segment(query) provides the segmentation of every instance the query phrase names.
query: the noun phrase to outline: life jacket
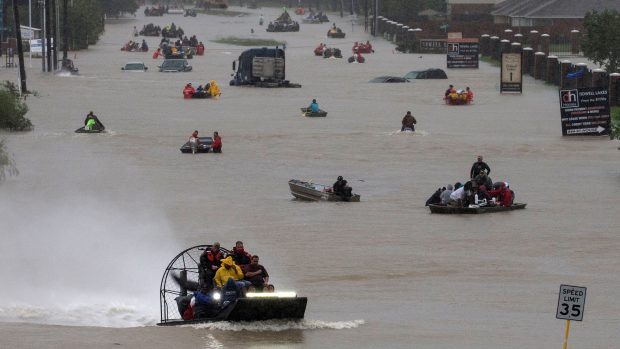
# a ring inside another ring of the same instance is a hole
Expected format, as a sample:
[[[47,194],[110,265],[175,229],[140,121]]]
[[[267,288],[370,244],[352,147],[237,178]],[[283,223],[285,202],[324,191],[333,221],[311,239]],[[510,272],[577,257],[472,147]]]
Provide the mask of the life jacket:
[[[186,86],[183,91],[184,98],[188,99],[191,98],[193,97],[191,96],[195,93],[195,89],[194,91],[193,87]]]

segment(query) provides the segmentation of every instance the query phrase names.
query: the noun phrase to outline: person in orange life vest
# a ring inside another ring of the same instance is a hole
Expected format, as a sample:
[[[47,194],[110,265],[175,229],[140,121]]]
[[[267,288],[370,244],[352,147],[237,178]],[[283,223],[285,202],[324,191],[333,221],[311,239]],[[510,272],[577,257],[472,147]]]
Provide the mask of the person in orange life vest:
[[[193,95],[195,92],[195,90],[191,83],[188,83],[183,90],[183,95],[185,99],[191,99]]]
[[[236,264],[241,267],[244,272],[245,272],[246,266],[250,264],[252,255],[250,254],[244,250],[244,246],[242,241],[237,241],[235,247],[233,247],[232,251],[232,257]]]
[[[213,135],[213,142],[211,147],[213,152],[216,153],[221,153],[222,151],[222,142],[221,137],[220,137],[218,132],[216,130]]]
[[[466,87],[467,101],[468,102],[469,102],[473,101],[473,97],[474,97],[473,91],[471,91],[470,87]]]
[[[208,248],[201,254],[199,267],[200,283],[203,290],[209,290],[213,288],[213,278],[215,275],[221,264],[221,261],[224,257],[220,249],[220,242],[214,242],[212,246]]]

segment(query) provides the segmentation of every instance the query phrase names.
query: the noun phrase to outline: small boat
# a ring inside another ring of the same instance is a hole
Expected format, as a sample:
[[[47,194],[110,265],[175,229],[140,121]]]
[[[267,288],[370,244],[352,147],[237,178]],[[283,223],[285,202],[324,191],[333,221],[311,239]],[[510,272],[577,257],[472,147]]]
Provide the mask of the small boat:
[[[500,206],[494,206],[472,207],[453,207],[445,205],[441,205],[431,204],[427,206],[430,208],[431,213],[448,214],[476,214],[489,213],[502,212],[516,210],[525,208],[527,204],[525,203],[514,203],[513,205],[508,207]]]
[[[199,137],[197,138],[201,141],[197,149],[197,153],[207,153],[211,151],[211,146],[213,142],[213,138],[211,137]],[[192,152],[191,146],[189,141],[188,141],[179,149],[183,153],[187,153],[191,154]]]
[[[97,128],[91,129],[89,130],[85,128],[85,126],[82,127],[75,130],[75,133],[100,133],[105,132],[105,128]]]
[[[306,108],[308,107],[304,108],[300,108],[302,112],[302,116],[311,117],[325,117],[327,116],[327,112],[321,109],[319,109],[319,112],[314,113],[310,111],[310,108]]]
[[[293,179],[289,181],[289,185],[291,193],[296,199],[315,201],[339,201],[360,202],[360,195],[354,193],[350,198],[346,199],[339,195],[333,193],[330,186],[312,183]]]
[[[187,249],[178,254],[168,265],[161,280],[160,293],[160,326],[182,325],[221,321],[258,321],[276,319],[304,319],[307,302],[307,297],[297,297],[296,292],[256,293],[249,293],[243,298],[239,298],[226,306],[220,305],[215,316],[186,320],[182,319],[177,301],[180,297],[186,297],[199,286],[199,269],[198,262],[202,253],[211,247],[210,245],[199,245]],[[220,248],[223,253],[230,254],[228,250]],[[183,283],[175,281],[178,277]]]

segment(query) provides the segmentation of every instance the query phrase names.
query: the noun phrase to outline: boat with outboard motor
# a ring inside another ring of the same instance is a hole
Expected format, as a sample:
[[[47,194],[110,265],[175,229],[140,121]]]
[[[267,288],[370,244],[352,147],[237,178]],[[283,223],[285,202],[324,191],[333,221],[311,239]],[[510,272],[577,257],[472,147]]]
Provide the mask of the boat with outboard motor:
[[[198,291],[200,287],[200,274],[199,263],[201,254],[212,247],[209,245],[198,245],[187,249],[178,254],[167,266],[161,281],[160,290],[160,326],[182,325],[221,321],[256,321],[278,319],[303,319],[307,303],[307,297],[297,297],[296,292],[248,292],[243,296],[234,300],[229,303],[221,302],[221,294],[217,292],[209,292],[211,302],[208,315],[196,318],[196,311],[191,319],[184,320],[184,315],[190,295],[190,291]],[[205,295],[200,292],[194,292],[195,299]],[[228,250],[220,248],[221,253],[230,254]]]
[[[303,107],[305,108],[300,108],[302,113],[302,116],[311,117],[325,117],[327,116],[327,112],[321,109],[320,108],[318,112],[313,112],[309,109],[311,108]]]
[[[510,206],[501,206],[497,205],[493,206],[485,206],[471,205],[467,207],[455,207],[446,205],[430,204],[428,206],[430,209],[431,213],[446,214],[476,214],[489,213],[502,212],[516,210],[521,209],[525,209],[527,203],[515,203]]]
[[[292,179],[289,182],[289,187],[292,195],[297,199],[313,201],[335,201],[360,202],[360,194],[353,194],[348,198],[336,194],[332,192],[332,187],[320,184]]]

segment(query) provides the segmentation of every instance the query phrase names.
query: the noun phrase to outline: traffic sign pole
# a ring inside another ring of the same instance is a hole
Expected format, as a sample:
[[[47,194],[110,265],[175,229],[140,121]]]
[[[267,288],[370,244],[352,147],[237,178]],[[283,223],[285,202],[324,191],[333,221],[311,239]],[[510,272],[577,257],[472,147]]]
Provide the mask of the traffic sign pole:
[[[570,320],[566,320],[565,336],[564,338],[563,349],[567,349],[568,337],[569,336]]]

